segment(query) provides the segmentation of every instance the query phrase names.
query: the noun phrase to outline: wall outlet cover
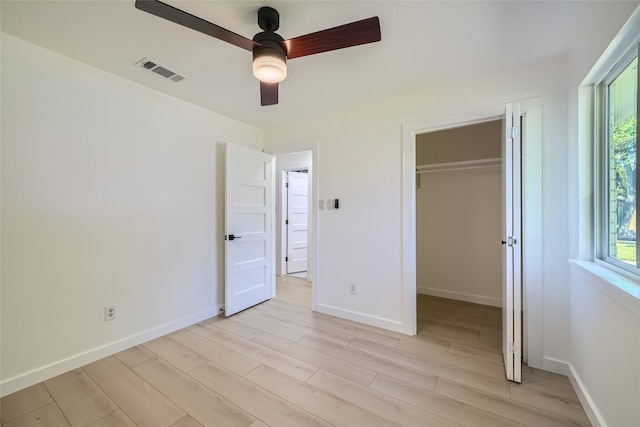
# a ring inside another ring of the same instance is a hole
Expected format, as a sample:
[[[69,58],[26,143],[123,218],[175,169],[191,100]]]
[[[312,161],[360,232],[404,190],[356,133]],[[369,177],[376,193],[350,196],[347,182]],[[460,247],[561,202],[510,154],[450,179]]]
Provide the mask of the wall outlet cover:
[[[104,322],[113,320],[117,318],[116,306],[111,306],[109,307],[104,307]]]

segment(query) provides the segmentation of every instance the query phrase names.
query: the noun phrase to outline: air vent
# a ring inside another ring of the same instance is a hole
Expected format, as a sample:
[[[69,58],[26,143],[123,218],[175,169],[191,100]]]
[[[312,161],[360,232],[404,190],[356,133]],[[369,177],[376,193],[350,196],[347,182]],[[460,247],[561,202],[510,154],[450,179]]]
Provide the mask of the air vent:
[[[187,77],[176,72],[162,65],[158,64],[158,62],[150,58],[146,57],[136,63],[136,65],[141,67],[146,70],[150,71],[164,78],[172,81],[176,83],[180,82],[186,79]]]

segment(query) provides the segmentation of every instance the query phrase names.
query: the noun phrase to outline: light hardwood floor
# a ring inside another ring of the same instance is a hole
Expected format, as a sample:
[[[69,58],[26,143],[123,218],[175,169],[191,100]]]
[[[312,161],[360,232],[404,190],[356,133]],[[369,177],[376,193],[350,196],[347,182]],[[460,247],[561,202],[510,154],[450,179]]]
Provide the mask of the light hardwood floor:
[[[232,426],[271,427],[292,426],[505,426],[545,426],[590,425],[568,378],[523,366],[523,383],[519,385],[505,380],[500,350],[501,323],[499,309],[420,295],[418,299],[419,335],[411,337],[312,312],[310,308],[310,285],[304,279],[278,278],[278,297],[229,318],[216,317],[85,366],[3,398],[0,415],[3,427],[36,426],[148,426],[153,427]]]

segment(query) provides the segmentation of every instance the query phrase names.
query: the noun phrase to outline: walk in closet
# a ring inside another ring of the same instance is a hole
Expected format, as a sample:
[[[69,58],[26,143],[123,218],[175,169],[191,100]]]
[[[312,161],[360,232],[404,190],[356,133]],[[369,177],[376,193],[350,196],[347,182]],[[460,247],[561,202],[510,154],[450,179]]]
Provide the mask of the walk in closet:
[[[501,120],[497,120],[417,135],[416,143],[416,176],[417,288],[419,293],[496,306],[501,305],[501,171]]]

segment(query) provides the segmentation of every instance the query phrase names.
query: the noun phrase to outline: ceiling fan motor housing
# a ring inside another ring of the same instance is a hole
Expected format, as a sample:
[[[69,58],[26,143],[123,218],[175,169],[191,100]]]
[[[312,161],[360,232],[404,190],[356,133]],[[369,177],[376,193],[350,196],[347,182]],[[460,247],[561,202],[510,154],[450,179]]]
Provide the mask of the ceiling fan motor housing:
[[[275,83],[283,80],[286,75],[286,62],[287,56],[282,44],[284,40],[281,36],[271,31],[265,31],[255,35],[253,41],[261,45],[253,47],[253,56],[254,74],[262,81],[270,83]],[[266,75],[263,77],[259,77],[255,70],[259,63],[265,70],[273,69],[273,77]]]

